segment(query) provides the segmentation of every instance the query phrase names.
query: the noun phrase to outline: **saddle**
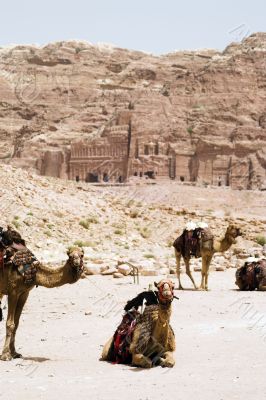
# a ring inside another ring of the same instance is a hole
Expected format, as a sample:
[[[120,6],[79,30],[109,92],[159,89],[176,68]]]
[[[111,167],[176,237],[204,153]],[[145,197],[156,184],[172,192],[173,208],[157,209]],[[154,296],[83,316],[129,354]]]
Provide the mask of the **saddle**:
[[[122,319],[121,323],[119,325],[114,334],[112,344],[110,348],[108,356],[108,360],[114,363],[125,364],[130,364],[132,360],[132,357],[129,351],[129,348],[132,340],[132,336],[139,316],[140,315],[138,311],[132,311],[130,312],[126,312]]]
[[[21,236],[17,231],[11,229],[10,227],[6,230],[0,227],[0,270],[6,267],[10,268],[14,268],[23,276],[25,284],[32,284],[35,282],[37,270],[39,263],[38,261],[31,251],[27,248],[24,240]]]
[[[212,248],[213,242],[213,235],[209,229],[205,228],[196,228],[193,230],[189,230],[185,229],[181,235],[174,241],[173,245],[177,251],[181,252],[182,256],[186,258],[194,257],[199,258],[201,255],[201,250],[204,246],[204,248]]]

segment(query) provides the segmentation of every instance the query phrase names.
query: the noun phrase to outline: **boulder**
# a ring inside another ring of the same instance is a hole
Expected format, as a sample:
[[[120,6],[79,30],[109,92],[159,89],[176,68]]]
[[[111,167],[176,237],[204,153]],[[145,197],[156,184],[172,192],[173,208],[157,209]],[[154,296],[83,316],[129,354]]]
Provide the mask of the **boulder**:
[[[123,278],[124,276],[122,273],[118,272],[114,272],[113,275],[114,278]]]
[[[128,264],[120,264],[122,265],[118,265],[117,269],[119,270],[117,271],[125,276],[129,275],[132,269]]]
[[[108,275],[112,275],[117,272],[118,272],[117,268],[116,268],[112,267],[114,268],[109,268],[101,272],[101,275],[105,275],[104,276]]]

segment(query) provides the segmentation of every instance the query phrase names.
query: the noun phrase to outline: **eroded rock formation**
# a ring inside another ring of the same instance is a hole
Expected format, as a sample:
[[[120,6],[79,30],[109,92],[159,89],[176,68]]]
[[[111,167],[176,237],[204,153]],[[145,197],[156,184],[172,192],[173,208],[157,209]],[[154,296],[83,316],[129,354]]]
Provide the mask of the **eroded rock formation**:
[[[266,145],[266,33],[257,33],[238,43],[233,43],[222,52],[210,50],[176,52],[158,57],[145,53],[106,46],[96,46],[83,42],[59,42],[42,47],[20,46],[0,49],[0,157],[3,162],[11,162],[15,165],[33,169],[41,174],[73,179],[89,180],[124,180],[131,176],[147,174],[157,178],[173,178],[183,181],[197,181],[202,183],[218,185],[230,185],[235,188],[259,188],[265,185]]]

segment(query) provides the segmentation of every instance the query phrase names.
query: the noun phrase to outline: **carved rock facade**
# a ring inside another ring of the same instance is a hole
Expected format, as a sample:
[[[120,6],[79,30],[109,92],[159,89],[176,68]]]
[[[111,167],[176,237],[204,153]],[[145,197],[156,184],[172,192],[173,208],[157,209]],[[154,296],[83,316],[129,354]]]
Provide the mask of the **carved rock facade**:
[[[42,47],[22,46],[0,49],[0,158],[2,162],[10,162],[14,165],[33,170],[39,174],[88,181],[114,181],[123,182],[132,176],[195,182],[218,185],[228,185],[234,188],[260,188],[266,186],[266,33],[257,33],[238,44],[234,43],[221,52],[209,50],[176,52],[158,57],[140,52],[105,46],[101,47],[82,42],[60,42]]]

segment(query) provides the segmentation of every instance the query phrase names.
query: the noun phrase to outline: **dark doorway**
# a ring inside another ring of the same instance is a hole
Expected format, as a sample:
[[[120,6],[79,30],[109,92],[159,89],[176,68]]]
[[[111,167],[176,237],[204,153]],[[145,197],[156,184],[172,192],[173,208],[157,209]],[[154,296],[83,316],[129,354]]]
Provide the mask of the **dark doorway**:
[[[99,182],[98,175],[99,174],[93,173],[88,173],[86,178],[86,182],[92,183],[96,183]]]
[[[104,173],[103,176],[103,181],[105,182],[109,182],[109,175],[106,173]]]
[[[76,178],[76,182],[79,182],[80,180],[79,176],[76,176],[75,180]]]
[[[151,179],[155,179],[155,175],[154,171],[147,171],[143,174],[146,176],[150,178]]]
[[[185,181],[185,177],[184,176],[180,176],[180,181],[183,182]]]

